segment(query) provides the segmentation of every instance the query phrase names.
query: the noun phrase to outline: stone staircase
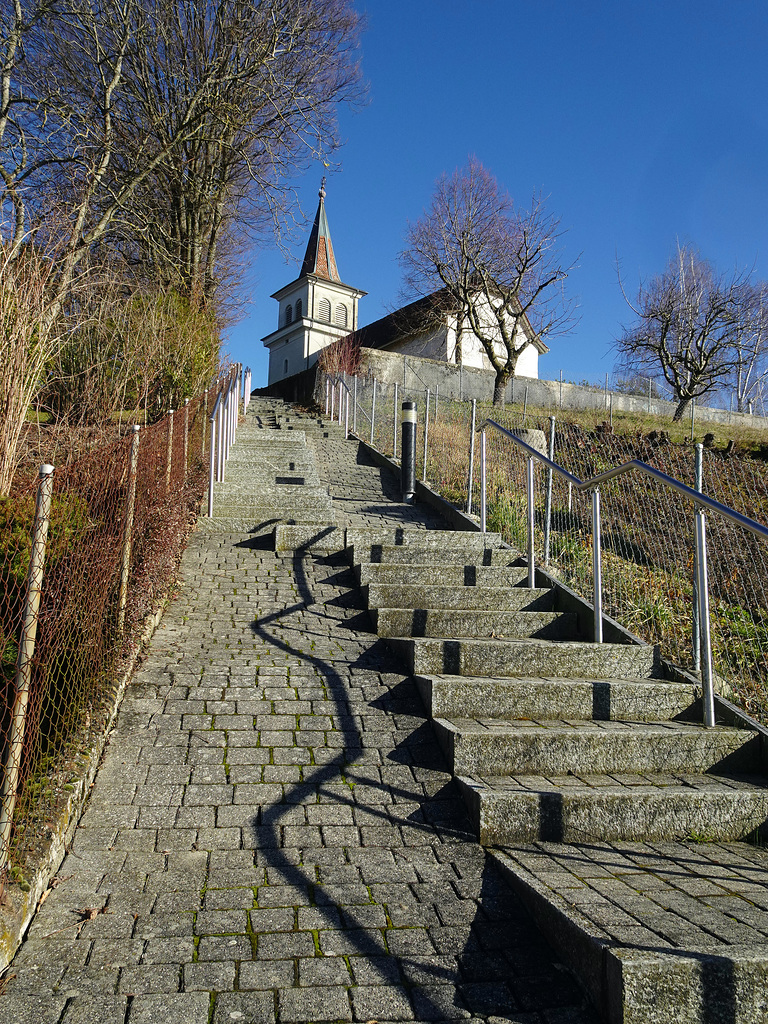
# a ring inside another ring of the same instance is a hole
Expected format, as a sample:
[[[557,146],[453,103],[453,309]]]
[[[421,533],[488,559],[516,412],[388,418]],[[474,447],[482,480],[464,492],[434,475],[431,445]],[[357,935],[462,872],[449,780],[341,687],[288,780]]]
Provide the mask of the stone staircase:
[[[345,552],[354,567],[375,631],[400,655],[416,683],[480,839],[523,899],[540,928],[570,964],[608,1024],[755,1024],[768,1020],[768,854],[762,847],[733,841],[764,832],[768,821],[767,732],[720,701],[721,724],[705,730],[694,683],[667,669],[657,651],[606,620],[606,644],[591,643],[592,610],[575,595],[540,573],[532,590],[519,555],[493,534],[403,528],[344,528],[318,494],[310,517],[299,504],[272,510],[277,551]],[[255,414],[280,446],[290,430],[325,436],[334,426],[295,415],[273,404],[274,423],[267,408]],[[284,460],[304,467],[305,486],[317,486],[308,464],[280,453],[279,474],[289,473]]]
[[[594,644],[584,639],[578,612],[559,609],[557,587],[527,589],[527,568],[515,564],[519,556],[494,535],[431,532],[426,535],[347,530],[347,545],[377,633],[397,650],[415,677],[438,737],[464,795],[480,841],[492,846],[542,839],[566,842],[672,839],[701,836],[714,840],[739,839],[762,826],[768,816],[768,789],[762,776],[761,737],[748,729],[722,725],[708,731],[698,721],[693,685],[663,679],[658,650],[635,642]]]
[[[340,426],[324,422],[321,418],[297,414],[286,404],[273,399],[252,398],[247,418],[239,426],[226,468],[224,480],[214,485],[214,514],[212,519],[201,518],[200,527],[212,529],[245,530],[257,533],[271,533],[278,523],[297,524],[314,524],[319,520],[335,524],[335,513],[327,491],[321,486],[313,456],[306,443],[308,435],[343,438],[345,433]]]

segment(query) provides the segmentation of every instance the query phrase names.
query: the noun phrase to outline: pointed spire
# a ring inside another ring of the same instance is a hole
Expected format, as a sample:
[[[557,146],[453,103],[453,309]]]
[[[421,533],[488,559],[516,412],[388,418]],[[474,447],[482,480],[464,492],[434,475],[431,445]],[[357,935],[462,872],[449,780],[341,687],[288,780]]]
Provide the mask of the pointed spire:
[[[303,262],[300,277],[310,273],[329,281],[341,282],[336,263],[324,205],[326,179],[324,175],[319,192],[319,202],[316,215]]]

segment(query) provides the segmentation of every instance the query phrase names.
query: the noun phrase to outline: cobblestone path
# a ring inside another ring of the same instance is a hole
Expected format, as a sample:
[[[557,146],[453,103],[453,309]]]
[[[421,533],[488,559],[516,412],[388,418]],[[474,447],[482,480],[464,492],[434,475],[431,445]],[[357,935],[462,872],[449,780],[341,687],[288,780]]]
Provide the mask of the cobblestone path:
[[[342,558],[278,557],[258,535],[196,532],[183,559],[180,587],[125,700],[73,846],[2,985],[1,1024],[241,1024],[337,1021],[384,1022],[468,1019],[523,1024],[593,1024],[570,974],[557,961],[472,834],[413,685],[371,630],[350,570]],[[382,486],[380,471],[355,461],[355,447],[318,439],[315,443],[322,480],[333,495],[341,525],[403,520],[413,526],[441,525],[395,502]]]

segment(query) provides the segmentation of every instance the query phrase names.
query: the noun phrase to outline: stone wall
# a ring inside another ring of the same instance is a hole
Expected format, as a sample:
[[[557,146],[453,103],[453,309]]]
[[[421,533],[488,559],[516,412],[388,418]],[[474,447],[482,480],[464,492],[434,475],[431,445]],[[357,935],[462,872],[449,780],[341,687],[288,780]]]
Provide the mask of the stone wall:
[[[493,371],[458,366],[435,360],[372,349],[363,349],[363,369],[378,380],[391,384],[396,382],[407,391],[429,388],[433,393],[439,389],[439,396],[467,400],[492,401],[494,378]],[[523,402],[527,388],[529,405],[554,409],[594,409],[608,411],[605,391],[568,383],[519,377],[512,380],[506,389],[505,402]],[[610,392],[614,411],[645,413],[671,419],[677,403],[660,400],[648,401],[647,397]],[[695,419],[707,422],[763,428],[768,425],[767,418],[696,405]]]

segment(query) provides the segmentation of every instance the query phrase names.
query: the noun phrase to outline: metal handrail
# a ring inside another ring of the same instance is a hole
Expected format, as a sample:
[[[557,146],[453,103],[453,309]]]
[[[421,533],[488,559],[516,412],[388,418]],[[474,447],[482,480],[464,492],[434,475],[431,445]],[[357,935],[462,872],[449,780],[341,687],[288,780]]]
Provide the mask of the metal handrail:
[[[696,576],[697,628],[699,644],[705,726],[711,727],[715,725],[713,668],[709,600],[705,508],[745,529],[764,541],[768,541],[767,527],[640,460],[632,460],[583,481],[491,418],[487,419],[475,429],[481,434],[481,530],[486,533],[486,428],[492,428],[511,440],[527,456],[528,587],[535,587],[534,536],[534,498],[533,465],[535,460],[568,482],[578,492],[592,491],[594,638],[597,643],[603,643],[602,618],[602,582],[600,496],[601,484],[632,471],[640,472],[679,494],[694,505]]]

